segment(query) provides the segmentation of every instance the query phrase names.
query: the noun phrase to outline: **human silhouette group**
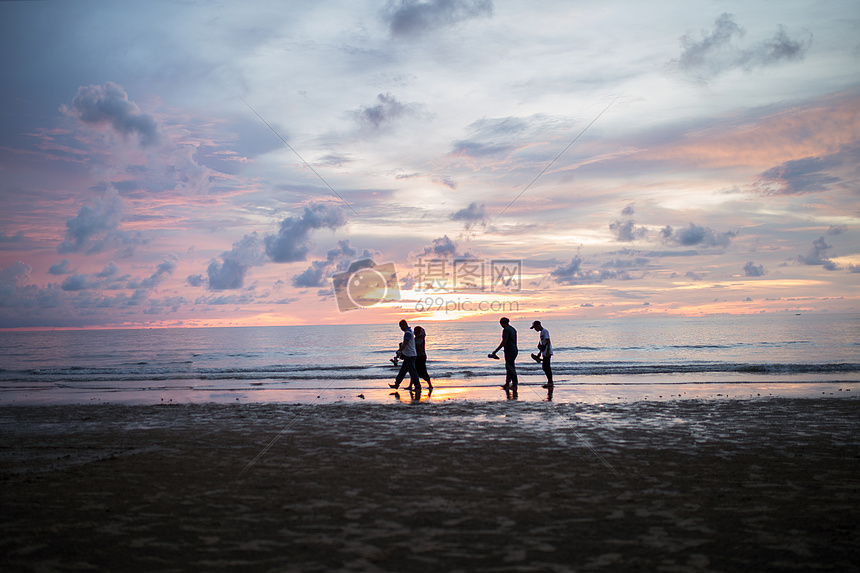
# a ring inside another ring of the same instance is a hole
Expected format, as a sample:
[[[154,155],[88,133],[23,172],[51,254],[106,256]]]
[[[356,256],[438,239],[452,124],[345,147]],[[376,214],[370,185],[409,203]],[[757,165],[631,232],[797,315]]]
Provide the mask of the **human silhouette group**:
[[[425,380],[432,395],[433,388],[430,377],[427,371],[426,332],[421,326],[416,326],[413,331],[406,320],[400,320],[399,326],[403,333],[403,337],[395,356],[391,361],[396,367],[401,359],[402,364],[393,384],[388,385],[396,391],[409,373],[410,381],[407,387],[413,398],[420,399],[422,389],[420,381]],[[502,387],[508,397],[517,397],[518,389],[518,378],[516,368],[516,359],[519,353],[517,342],[517,332],[506,316],[498,320],[502,328],[501,342],[487,357],[499,360],[498,351],[504,350],[505,376],[505,383]],[[534,321],[530,327],[539,333],[538,352],[531,354],[532,359],[541,364],[547,381],[542,387],[548,390],[548,399],[552,400],[552,393],[554,386],[551,364],[553,350],[549,330],[542,325],[540,321]]]

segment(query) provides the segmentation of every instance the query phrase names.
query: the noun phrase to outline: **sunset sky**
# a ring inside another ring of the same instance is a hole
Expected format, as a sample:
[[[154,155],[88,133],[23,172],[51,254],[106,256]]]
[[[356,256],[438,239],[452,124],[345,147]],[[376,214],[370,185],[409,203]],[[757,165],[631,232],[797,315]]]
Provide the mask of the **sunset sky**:
[[[695,316],[726,313],[860,312],[860,4],[856,1],[530,1],[474,0],[299,2],[115,2],[73,1],[0,2],[0,104],[0,328],[129,327],[379,323],[401,318],[484,319],[504,314],[524,318],[556,317]],[[366,258],[396,273],[399,288],[377,305],[341,312],[331,279]],[[457,269],[485,273],[467,284]]]

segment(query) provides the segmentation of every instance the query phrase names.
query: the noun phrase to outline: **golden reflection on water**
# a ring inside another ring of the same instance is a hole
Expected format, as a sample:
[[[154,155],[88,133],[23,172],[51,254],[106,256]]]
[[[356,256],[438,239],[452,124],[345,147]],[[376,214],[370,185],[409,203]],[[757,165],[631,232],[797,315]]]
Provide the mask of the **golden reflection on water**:
[[[473,394],[478,395],[477,388],[457,387],[448,387],[442,386],[437,383],[434,387],[432,394],[432,399],[435,400],[462,399],[470,399],[472,393]]]

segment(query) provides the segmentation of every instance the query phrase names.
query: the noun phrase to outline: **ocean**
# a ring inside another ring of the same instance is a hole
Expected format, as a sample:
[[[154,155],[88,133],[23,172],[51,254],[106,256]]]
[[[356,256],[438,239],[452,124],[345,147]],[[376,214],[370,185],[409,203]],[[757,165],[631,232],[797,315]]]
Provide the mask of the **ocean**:
[[[333,401],[361,398],[387,400],[391,394],[387,386],[398,371],[390,362],[402,334],[397,325],[375,325],[0,332],[0,405],[62,404],[99,402],[132,403]],[[557,382],[555,400],[590,401],[632,399],[662,399],[697,396],[783,394],[818,395],[860,391],[860,315],[747,315],[692,318],[650,318],[590,320],[544,320],[554,343],[553,371]],[[504,382],[504,363],[486,357],[500,342],[501,326],[490,322],[414,322],[427,330],[428,369],[436,387],[430,399],[483,398],[499,395],[498,385]],[[528,322],[511,323],[518,329],[520,386],[538,388],[545,381],[540,366],[528,356],[536,350],[538,336]],[[547,399],[543,393],[520,390],[521,399]]]

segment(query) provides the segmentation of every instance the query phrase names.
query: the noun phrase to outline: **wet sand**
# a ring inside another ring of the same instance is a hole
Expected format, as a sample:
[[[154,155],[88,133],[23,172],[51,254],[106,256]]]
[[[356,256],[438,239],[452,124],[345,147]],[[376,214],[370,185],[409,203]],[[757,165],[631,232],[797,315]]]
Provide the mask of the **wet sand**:
[[[457,400],[418,403],[264,404],[195,404],[160,406],[97,405],[0,408],[0,478],[2,485],[0,568],[4,571],[63,571],[92,569],[118,571],[837,571],[860,571],[860,398],[842,397],[813,399],[769,398],[588,404]]]

